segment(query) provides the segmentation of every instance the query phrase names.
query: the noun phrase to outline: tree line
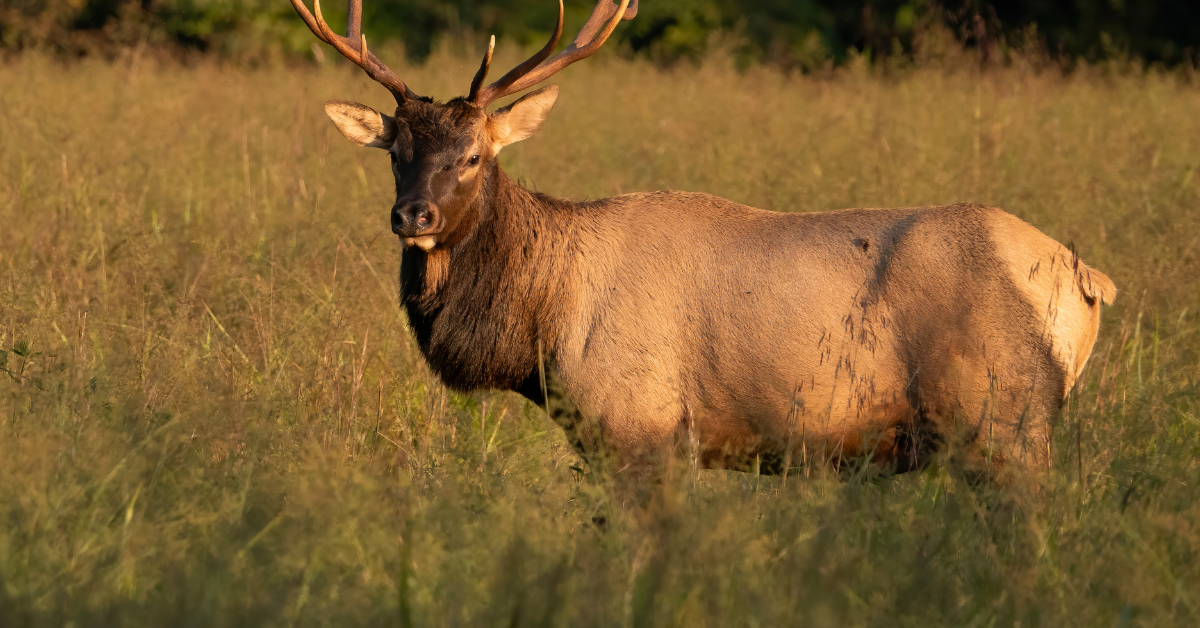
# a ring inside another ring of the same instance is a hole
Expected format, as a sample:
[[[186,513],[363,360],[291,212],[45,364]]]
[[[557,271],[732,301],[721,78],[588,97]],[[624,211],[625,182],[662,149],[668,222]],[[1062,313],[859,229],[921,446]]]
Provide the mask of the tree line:
[[[1120,58],[1170,66],[1196,64],[1200,47],[1200,3],[1193,0],[1011,0],[1000,2],[975,0],[767,0],[645,0],[636,19],[622,26],[613,37],[622,49],[666,63],[699,56],[719,46],[731,51],[742,64],[765,63],[806,71],[840,63],[851,57],[906,59],[920,54],[930,32],[949,36],[961,46],[979,49],[985,57],[1012,49],[1032,47],[1066,63]],[[308,52],[312,40],[286,0],[0,0],[0,50],[42,49],[65,55],[107,54],[136,45],[246,57],[273,50],[291,54]],[[555,20],[556,5],[550,0],[367,0],[364,4],[364,30],[371,42],[399,41],[411,58],[423,59],[443,38],[491,34],[527,45],[541,44]],[[585,20],[593,4],[588,0],[566,0],[567,36]],[[345,4],[339,0],[329,0],[323,8],[332,25],[344,23]]]

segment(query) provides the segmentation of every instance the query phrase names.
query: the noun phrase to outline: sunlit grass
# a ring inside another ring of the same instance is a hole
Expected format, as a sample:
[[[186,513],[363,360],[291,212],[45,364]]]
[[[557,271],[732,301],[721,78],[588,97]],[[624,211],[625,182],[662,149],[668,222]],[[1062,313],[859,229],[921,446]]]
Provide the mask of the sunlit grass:
[[[719,60],[669,71],[604,57],[571,67],[556,80],[564,90],[545,128],[503,154],[508,172],[540,191],[583,199],[658,187],[707,191],[755,206],[788,211],[975,201],[1002,206],[1076,249],[1121,287],[1083,379],[1056,426],[1055,461],[1044,499],[1006,509],[988,489],[969,489],[935,466],[920,475],[840,481],[816,469],[783,479],[724,472],[676,473],[648,516],[613,513],[556,426],[516,395],[449,393],[424,366],[396,302],[398,246],[387,225],[393,186],[383,154],[353,147],[326,121],[320,105],[329,98],[355,99],[385,110],[391,97],[350,67],[234,69],[203,62],[187,67],[143,61],[69,66],[29,56],[0,67],[0,513],[0,625],[616,625],[1194,625],[1200,617],[1200,211],[1200,91],[1172,77],[1092,67],[1070,76],[1021,68],[980,73],[968,64],[877,75],[856,67],[809,79],[756,68],[741,75]],[[478,60],[441,55],[424,67],[397,68],[418,91],[444,99],[464,92]],[[597,512],[612,519],[604,531],[591,524]]]

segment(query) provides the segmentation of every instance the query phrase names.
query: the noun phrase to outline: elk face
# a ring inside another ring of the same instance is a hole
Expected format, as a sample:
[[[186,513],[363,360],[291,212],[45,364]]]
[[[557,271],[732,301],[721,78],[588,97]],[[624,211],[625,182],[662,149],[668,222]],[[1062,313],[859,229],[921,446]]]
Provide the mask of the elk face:
[[[503,147],[531,136],[545,121],[557,97],[558,86],[550,85],[527,95],[510,105],[487,115],[483,108],[464,99],[456,99],[442,105],[425,99],[410,99],[397,107],[395,116],[388,116],[356,102],[331,101],[325,104],[326,113],[345,136],[357,145],[385,149],[389,153],[396,185],[396,200],[391,210],[391,228],[406,245],[430,251],[439,246],[451,246],[466,237],[478,221],[481,208],[479,196],[486,175],[494,166],[497,154]]]
[[[347,138],[359,145],[389,150],[398,195],[391,212],[392,229],[408,247],[416,246],[427,252],[440,247],[449,248],[467,236],[478,220],[484,204],[479,198],[486,176],[496,168],[495,156],[504,146],[529,137],[540,128],[557,98],[558,88],[554,84],[527,94],[508,106],[487,114],[486,107],[494,101],[537,85],[569,65],[597,52],[621,20],[630,20],[637,14],[637,0],[599,0],[581,31],[566,49],[551,57],[563,31],[563,6],[560,0],[556,27],[546,46],[487,87],[483,83],[489,71],[496,38],[492,38],[467,96],[442,104],[418,96],[369,50],[361,30],[362,0],[348,0],[347,36],[336,35],[322,16],[319,0],[315,0],[311,14],[302,0],[291,0],[293,6],[314,34],[361,67],[373,79],[389,89],[398,104],[395,116],[388,116],[356,102],[328,101],[324,110]]]

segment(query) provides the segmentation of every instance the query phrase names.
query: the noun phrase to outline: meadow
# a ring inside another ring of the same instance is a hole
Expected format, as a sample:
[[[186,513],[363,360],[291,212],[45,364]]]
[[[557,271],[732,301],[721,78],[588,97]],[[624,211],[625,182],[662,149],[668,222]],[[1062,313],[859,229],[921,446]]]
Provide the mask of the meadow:
[[[1042,494],[1003,508],[996,488],[968,486],[937,464],[899,477],[794,468],[786,478],[720,471],[678,471],[665,480],[653,508],[640,514],[621,510],[540,409],[509,393],[460,394],[443,387],[424,364],[397,302],[399,245],[387,222],[394,191],[386,156],[347,143],[323,115],[323,101],[350,98],[387,111],[391,97],[349,64],[231,67],[203,58],[186,64],[135,54],[113,61],[61,62],[30,53],[0,66],[0,626],[658,626],[1193,626],[1200,623],[1200,112],[1200,90],[1192,77],[1112,64],[1065,72],[1030,61],[984,70],[962,57],[876,71],[860,63],[806,77],[756,67],[739,73],[721,57],[665,70],[604,54],[560,73],[561,96],[545,128],[501,154],[505,169],[532,189],[578,199],[665,188],[708,192],[783,212],[979,201],[1005,208],[1075,249],[1122,290],[1105,315],[1090,365],[1054,426],[1053,459]],[[418,92],[444,99],[465,93],[478,59],[443,51],[419,66],[392,65]],[[516,60],[516,51],[501,51],[494,68]]]

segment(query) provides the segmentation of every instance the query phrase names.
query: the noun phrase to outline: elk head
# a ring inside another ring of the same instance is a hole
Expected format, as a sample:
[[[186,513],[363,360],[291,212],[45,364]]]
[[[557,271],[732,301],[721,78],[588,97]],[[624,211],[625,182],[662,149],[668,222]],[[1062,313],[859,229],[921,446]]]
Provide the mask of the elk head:
[[[391,228],[407,246],[415,246],[427,252],[456,244],[470,234],[482,211],[481,192],[488,174],[498,168],[496,156],[503,147],[529,137],[541,127],[556,100],[558,89],[554,84],[530,93],[507,106],[487,113],[489,103],[539,84],[563,68],[598,51],[621,19],[631,19],[637,12],[637,0],[622,0],[618,6],[607,0],[600,0],[578,35],[566,49],[551,58],[563,30],[563,6],[560,0],[557,26],[547,45],[491,85],[483,86],[490,64],[496,38],[492,37],[468,95],[442,104],[416,94],[368,50],[365,36],[361,32],[361,0],[349,0],[347,37],[336,35],[321,15],[319,0],[315,0],[312,14],[301,0],[291,0],[294,7],[315,34],[364,69],[370,77],[389,89],[398,103],[394,115],[383,114],[357,102],[327,101],[325,111],[340,131],[355,144],[388,150],[398,193],[391,211]]]

